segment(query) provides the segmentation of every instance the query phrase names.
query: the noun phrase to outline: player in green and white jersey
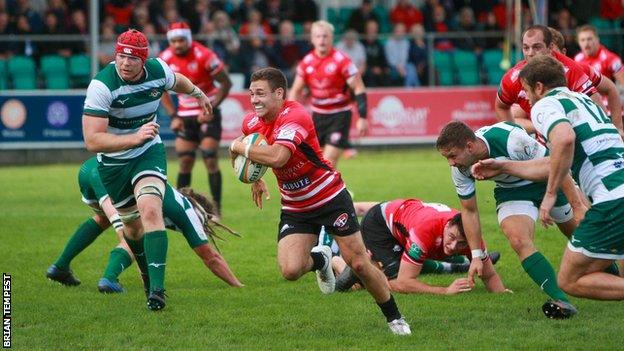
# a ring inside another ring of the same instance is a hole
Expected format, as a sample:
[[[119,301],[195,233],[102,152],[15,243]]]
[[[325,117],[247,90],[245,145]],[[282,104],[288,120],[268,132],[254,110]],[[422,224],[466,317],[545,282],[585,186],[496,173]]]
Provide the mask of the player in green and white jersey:
[[[448,160],[456,190],[460,199],[462,218],[466,235],[472,251],[473,258],[469,272],[469,277],[472,281],[475,272],[481,277],[482,261],[476,258],[486,255],[479,249],[482,237],[475,185],[475,180],[470,170],[471,166],[483,159],[528,160],[547,156],[547,149],[528,134],[520,126],[510,122],[502,122],[481,128],[474,133],[464,122],[454,121],[447,124],[442,130],[437,140],[437,149]],[[534,242],[535,224],[538,217],[538,208],[544,196],[547,185],[543,182],[537,183],[502,173],[492,179],[496,182],[494,193],[499,225],[521,262],[522,267],[540,289],[554,300],[566,305],[571,315],[576,312],[565,293],[557,286],[556,275],[552,265],[538,250]],[[570,192],[571,205],[560,191],[551,214],[563,234],[570,237],[578,222],[573,216],[574,212],[584,213],[583,206],[572,179],[569,175],[566,182],[567,188],[566,195]]]
[[[94,215],[80,226],[69,240],[60,256],[48,269],[46,276],[50,279],[57,281],[64,285],[75,286],[81,284],[70,268],[71,261],[81,252],[85,249],[104,231],[112,225],[119,239],[119,244],[111,251],[109,261],[102,278],[98,283],[98,291],[105,293],[124,292],[118,281],[119,275],[132,264],[134,257],[123,237],[123,225],[99,177],[97,159],[93,157],[83,163],[78,174],[78,180],[83,202],[94,210]],[[163,211],[166,227],[182,233],[190,246],[212,272],[222,280],[232,286],[237,287],[243,286],[231,271],[226,261],[215,249],[210,246],[206,233],[212,233],[215,227],[220,225],[212,221],[211,217],[217,213],[216,206],[202,195],[194,192],[189,188],[184,188],[179,191],[167,184],[163,202]]]
[[[128,30],[117,38],[115,62],[108,65],[94,77],[88,88],[84,106],[83,131],[86,146],[89,151],[98,152],[99,173],[105,188],[118,212],[123,223],[126,240],[133,253],[139,258],[137,262],[142,272],[149,275],[150,291],[146,306],[151,310],[159,310],[165,307],[164,278],[166,260],[167,240],[162,213],[162,200],[165,189],[167,168],[165,150],[158,133],[156,114],[160,99],[165,91],[170,90],[190,95],[196,98],[206,114],[213,113],[208,98],[184,76],[174,72],[160,59],[148,58],[148,40],[142,33],[136,30]]]

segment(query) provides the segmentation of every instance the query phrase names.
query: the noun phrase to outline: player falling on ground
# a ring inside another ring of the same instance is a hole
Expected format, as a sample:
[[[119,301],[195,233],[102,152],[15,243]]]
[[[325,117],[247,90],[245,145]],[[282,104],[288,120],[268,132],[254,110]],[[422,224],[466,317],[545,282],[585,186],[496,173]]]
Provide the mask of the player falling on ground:
[[[105,188],[123,223],[125,239],[135,256],[141,272],[149,277],[150,291],[147,301],[148,309],[156,311],[165,307],[164,283],[167,247],[167,238],[162,212],[162,200],[166,189],[167,169],[165,150],[158,132],[159,126],[156,121],[156,114],[162,94],[168,90],[190,95],[198,99],[198,103],[206,115],[211,115],[212,109],[209,100],[202,91],[183,75],[172,71],[162,59],[148,58],[148,41],[144,34],[132,29],[121,34],[117,39],[115,60],[99,72],[90,82],[85,99],[83,117],[83,134],[86,146],[89,151],[98,153],[98,171]]]
[[[352,97],[352,90],[359,114],[356,126],[359,136],[363,136],[368,131],[367,112],[367,98],[363,81],[356,67],[347,55],[333,48],[333,39],[334,29],[333,25],[325,21],[317,21],[312,24],[311,39],[314,49],[302,59],[297,68],[297,73],[289,95],[289,100],[298,100],[306,86],[311,96],[312,117],[320,145],[323,149],[323,157],[336,167],[339,159],[344,150],[350,147],[349,137],[352,115],[351,111]]]
[[[502,122],[481,128],[474,133],[464,122],[454,121],[447,124],[442,130],[437,140],[436,146],[440,153],[448,160],[454,185],[460,200],[463,225],[472,253],[472,259],[469,276],[472,280],[475,272],[481,277],[482,262],[477,258],[486,256],[481,248],[482,236],[474,176],[470,173],[470,167],[480,160],[491,158],[501,159],[524,160],[539,158],[547,155],[547,149],[518,125],[508,122]],[[552,299],[561,305],[567,316],[573,315],[576,311],[563,291],[557,286],[555,272],[548,260],[538,250],[534,243],[535,223],[538,217],[538,208],[544,196],[547,184],[533,182],[502,174],[494,179],[496,183],[494,194],[499,225],[519,259],[524,270],[539,287]],[[572,207],[564,195],[560,192],[552,214],[561,232],[569,238],[585,210],[571,177],[568,176],[566,184],[566,196],[569,192]],[[577,215],[576,221],[572,215]]]
[[[104,231],[112,225],[119,239],[119,245],[111,251],[108,264],[104,273],[97,286],[100,292],[111,293],[124,292],[118,280],[119,275],[132,264],[134,257],[123,237],[123,224],[101,182],[97,168],[97,161],[94,157],[82,163],[78,176],[78,181],[82,195],[82,200],[94,211],[94,215],[80,226],[66,244],[63,251],[54,264],[50,266],[46,274],[48,278],[59,282],[64,285],[75,286],[81,284],[70,268],[71,261],[92,243]],[[209,245],[206,233],[212,234],[219,225],[213,221],[213,216],[216,212],[216,208],[208,199],[189,188],[184,188],[178,191],[167,184],[163,202],[163,213],[166,227],[182,233],[190,246],[212,272],[225,282],[234,287],[243,286],[231,271],[225,259],[214,249]]]
[[[351,198],[340,175],[322,155],[312,120],[302,105],[294,101],[286,100],[287,81],[282,72],[273,68],[265,68],[252,73],[249,91],[251,103],[254,111],[244,118],[242,126],[243,135],[259,132],[267,137],[268,146],[244,144],[241,137],[233,141],[230,148],[233,157],[243,155],[253,161],[271,167],[277,179],[282,201],[281,217],[278,229],[278,263],[283,277],[289,280],[296,280],[310,271],[317,271],[317,280],[322,293],[332,293],[335,288],[335,279],[331,266],[331,250],[325,246],[316,246],[321,225],[334,236],[347,263],[360,278],[381,309],[387,320],[390,330],[397,335],[412,334],[409,326],[402,316],[391,294],[382,272],[375,268],[366,254]],[[251,185],[253,201],[261,208],[264,196],[269,194],[266,185],[262,179]]]
[[[191,38],[191,30],[187,24],[183,22],[171,23],[167,32],[169,47],[160,54],[160,58],[168,64],[174,72],[179,72],[187,77],[208,96],[213,108],[213,114],[205,115],[196,98],[183,94],[178,95],[178,108],[177,113],[169,95],[165,94],[162,101],[164,107],[171,118],[171,128],[176,134],[175,146],[180,162],[180,170],[178,174],[177,188],[183,188],[191,185],[191,177],[197,149],[201,151],[202,158],[208,172],[208,185],[219,210],[221,209],[221,191],[223,186],[218,161],[218,150],[221,137],[221,111],[218,107],[227,96],[230,90],[232,83],[223,63],[213,51]]]
[[[550,57],[544,56],[529,62],[518,75],[532,105],[532,120],[537,130],[548,142],[551,157],[519,162],[495,160],[485,160],[475,165],[473,172],[480,178],[490,177],[502,172],[526,179],[548,181],[546,192],[540,206],[540,217],[545,226],[553,223],[550,213],[558,190],[562,185],[563,179],[570,171],[584,193],[590,198],[592,205],[570,239],[564,252],[558,276],[558,284],[565,291],[573,296],[604,300],[624,300],[624,278],[603,272],[617,260],[624,258],[624,179],[622,167],[624,163],[624,144],[617,130],[601,108],[584,95],[570,91],[566,86],[564,68]],[[553,305],[552,313],[558,312]]]
[[[567,67],[566,76],[568,87],[572,90],[586,94],[599,103],[601,98],[593,84],[591,79],[585,74],[583,70],[575,61],[556,51],[552,50],[552,35],[547,26],[537,25],[533,25],[526,30],[523,35],[522,50],[525,59],[520,61],[516,65],[506,72],[501,81],[497,96],[495,103],[495,110],[497,115],[500,120],[514,122],[520,125],[529,133],[534,133],[535,130],[532,125],[529,118],[530,114],[530,105],[518,77],[519,72],[524,65],[532,58],[539,55],[551,55],[562,63]],[[517,104],[520,108],[511,109],[513,104]]]
[[[392,201],[377,203],[369,203],[366,213],[361,223],[363,240],[374,261],[378,263],[389,281],[390,289],[395,292],[407,293],[456,294],[471,291],[475,284],[466,278],[458,278],[447,287],[428,285],[418,279],[426,264],[443,260],[455,255],[465,255],[470,257],[471,252],[466,240],[462,224],[461,214],[445,205],[436,203],[426,203],[416,199],[398,199]],[[485,255],[482,278],[488,291],[493,292],[507,292],[493,265],[489,255]],[[336,288],[340,291],[345,291],[351,288],[354,278],[350,269],[346,269],[337,279]],[[485,242],[480,248],[487,253]]]

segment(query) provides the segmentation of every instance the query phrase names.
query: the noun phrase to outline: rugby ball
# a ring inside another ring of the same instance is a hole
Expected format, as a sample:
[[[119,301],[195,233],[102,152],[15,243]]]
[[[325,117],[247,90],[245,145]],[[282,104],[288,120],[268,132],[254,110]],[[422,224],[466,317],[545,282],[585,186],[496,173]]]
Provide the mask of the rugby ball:
[[[234,169],[238,180],[244,183],[252,183],[258,181],[264,175],[268,168],[266,165],[262,165],[247,158],[242,155],[238,155],[235,159],[234,164]],[[268,145],[265,137],[259,133],[253,133],[246,136],[241,141],[246,144],[259,145]]]

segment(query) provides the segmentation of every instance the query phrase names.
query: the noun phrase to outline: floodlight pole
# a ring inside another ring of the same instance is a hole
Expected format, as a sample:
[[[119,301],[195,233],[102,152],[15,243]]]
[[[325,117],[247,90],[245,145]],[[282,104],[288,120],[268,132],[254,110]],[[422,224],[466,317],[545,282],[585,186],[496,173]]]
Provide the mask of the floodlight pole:
[[[90,0],[89,12],[90,16],[89,22],[90,40],[90,56],[91,60],[90,63],[91,79],[95,76],[99,68],[98,63],[99,41],[99,10],[98,1],[94,0]]]

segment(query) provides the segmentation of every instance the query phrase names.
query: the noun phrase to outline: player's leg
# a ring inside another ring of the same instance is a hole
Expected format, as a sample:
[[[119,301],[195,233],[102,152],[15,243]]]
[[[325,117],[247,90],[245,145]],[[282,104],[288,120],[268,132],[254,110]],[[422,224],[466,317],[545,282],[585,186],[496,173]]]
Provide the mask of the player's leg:
[[[117,235],[119,243],[110,253],[109,259],[103,275],[98,284],[98,290],[103,293],[116,293],[123,292],[123,289],[118,280],[119,275],[132,264],[134,258],[131,250],[124,238],[124,227],[119,215],[108,198],[102,203],[102,208],[106,215],[110,220]]]
[[[190,186],[191,184],[193,167],[195,162],[196,152],[198,145],[196,142],[190,141],[180,137],[175,138],[175,149],[178,157],[179,163],[179,169],[178,176],[176,184],[178,188]]]
[[[323,148],[323,157],[331,163],[333,167],[337,167],[337,162],[338,164],[339,159],[343,152],[343,149],[336,146],[330,144],[326,144]]]
[[[518,256],[525,271],[538,286],[549,296],[553,299],[569,302],[568,298],[562,290],[557,286],[556,275],[554,269],[550,263],[537,249],[533,242],[534,234],[535,221],[538,215],[538,210],[532,202],[528,201],[510,201],[502,203],[498,207],[498,217],[501,229],[507,238],[511,246]]]
[[[201,140],[200,144],[200,148],[205,165],[207,170],[209,187],[214,201],[215,201],[220,215],[222,200],[222,175],[218,163],[218,149],[222,131],[221,120],[221,112],[219,108],[213,110],[214,118],[208,123],[201,125],[199,135]]]
[[[312,248],[317,244],[317,234],[290,233],[281,238],[278,242],[278,249],[277,256],[279,268],[282,275],[285,279],[293,281],[298,279],[303,275],[314,270],[318,270],[330,265],[331,254],[328,258],[323,254],[315,252],[311,253]]]
[[[579,297],[602,300],[624,300],[624,278],[603,272],[603,270],[614,261],[589,257],[566,248],[562,259],[560,271],[558,275],[558,282],[562,289],[571,295]]]

